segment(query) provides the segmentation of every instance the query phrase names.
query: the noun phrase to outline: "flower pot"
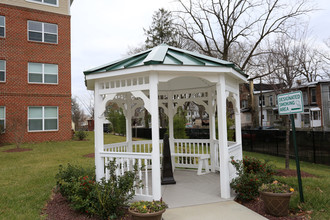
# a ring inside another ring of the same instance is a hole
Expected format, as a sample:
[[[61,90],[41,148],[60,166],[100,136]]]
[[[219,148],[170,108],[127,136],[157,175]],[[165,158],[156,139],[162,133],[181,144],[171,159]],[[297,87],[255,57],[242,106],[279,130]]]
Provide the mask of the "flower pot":
[[[264,202],[265,212],[268,214],[279,217],[282,216],[287,216],[289,212],[289,204],[291,196],[293,193],[294,192],[286,193],[280,193],[264,192],[260,192],[261,198]]]
[[[130,210],[128,210],[131,215],[133,219],[134,220],[161,220],[162,218],[162,214],[167,210],[165,209],[157,212],[151,213],[141,213],[135,212],[129,209]]]

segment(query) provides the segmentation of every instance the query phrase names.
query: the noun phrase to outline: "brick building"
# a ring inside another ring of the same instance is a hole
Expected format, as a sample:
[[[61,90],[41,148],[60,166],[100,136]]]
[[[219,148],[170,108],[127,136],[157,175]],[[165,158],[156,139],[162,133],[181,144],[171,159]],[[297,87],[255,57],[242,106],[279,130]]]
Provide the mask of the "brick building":
[[[0,0],[0,124],[1,128],[0,143],[14,142],[18,139],[23,142],[57,141],[71,139],[71,68],[70,45],[70,7],[73,0]]]

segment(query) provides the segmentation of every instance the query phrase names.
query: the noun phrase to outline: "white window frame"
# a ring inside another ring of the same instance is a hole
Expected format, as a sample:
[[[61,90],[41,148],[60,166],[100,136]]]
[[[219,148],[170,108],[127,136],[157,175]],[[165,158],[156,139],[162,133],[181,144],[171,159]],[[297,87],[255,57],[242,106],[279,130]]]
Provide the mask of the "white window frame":
[[[317,103],[317,99],[316,88],[311,88],[310,93],[311,103],[313,104]],[[315,91],[315,101],[313,101],[313,92],[311,91]]]
[[[59,115],[58,106],[29,106],[28,109],[28,117],[27,115],[28,123],[28,132],[41,132],[58,131],[59,129]],[[32,119],[37,119],[42,120],[42,130],[30,130],[29,127],[29,122],[30,118],[29,117],[30,107],[33,108],[37,107],[42,108],[42,117],[40,118],[34,118]],[[57,117],[55,118],[45,118],[45,107],[56,107],[57,109]],[[57,119],[57,129],[49,130],[45,130],[45,119]]]
[[[273,104],[273,95],[270,95],[269,98],[269,106],[273,106],[274,102]]]
[[[28,20],[27,23],[27,35],[28,41],[35,42],[47,43],[52,44],[58,44],[58,25],[53,23],[43,22],[31,20]],[[34,32],[41,33],[42,35],[42,39],[41,41],[31,40],[29,38],[29,31],[30,33],[29,26],[29,22],[33,22],[40,23],[42,24],[42,28],[41,32],[33,30],[32,32]],[[57,25],[56,26],[56,43],[50,42],[45,42],[44,35],[46,34],[50,34],[54,35],[54,33],[46,32],[44,31],[45,27],[44,29],[45,24]]]
[[[0,81],[0,84],[2,82],[6,82],[6,60],[1,60],[4,61],[4,70],[3,68],[4,74],[4,80],[2,81]],[[0,70],[1,72],[1,68]]]
[[[55,0],[57,1],[56,5],[44,2],[44,0],[41,0],[41,2],[34,0],[25,0],[28,2],[39,4],[51,6],[55,7],[59,7],[59,0]]]
[[[36,63],[37,64],[41,64],[42,66],[42,74],[41,72],[42,78],[42,82],[30,82],[30,70],[29,65],[30,63],[34,63],[36,62],[29,62],[28,65],[28,83],[31,84],[51,84],[56,85],[58,84],[58,65],[56,64],[50,64],[53,65],[57,65],[57,73],[55,74],[46,74],[47,75],[56,75],[57,79],[57,82],[55,83],[53,83],[45,82],[45,69],[45,64],[49,64],[47,63]],[[38,73],[33,73],[36,74],[40,74]]]
[[[242,100],[242,108],[247,108],[248,106],[248,100]]]
[[[3,120],[4,122],[4,124],[3,131],[0,130],[0,134],[5,132],[6,126],[6,107],[4,106],[0,106],[0,108],[3,108],[4,110],[4,116],[2,119],[0,116],[0,120]]]
[[[265,96],[263,95],[259,95],[259,108],[261,103],[264,108],[265,106]]]
[[[5,18],[4,19],[4,26],[0,26],[1,27],[5,28],[4,29],[4,36],[0,36],[0,38],[5,38],[6,36],[6,20],[5,16],[1,15],[0,16],[1,17]]]

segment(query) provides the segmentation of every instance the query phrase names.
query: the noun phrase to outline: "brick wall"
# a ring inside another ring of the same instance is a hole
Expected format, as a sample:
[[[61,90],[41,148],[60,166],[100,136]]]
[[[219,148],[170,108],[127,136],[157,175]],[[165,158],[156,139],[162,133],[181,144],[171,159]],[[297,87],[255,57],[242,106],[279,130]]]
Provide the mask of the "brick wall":
[[[20,124],[25,128],[23,133],[24,137],[24,142],[34,142],[56,140],[68,140],[71,136],[71,69],[70,46],[70,16],[57,14],[30,9],[0,4],[0,15],[5,16],[6,22],[6,38],[0,38],[0,59],[6,60],[6,82],[0,82],[0,106],[6,106],[6,124],[9,125],[21,118]],[[59,113],[58,118],[59,122],[58,131],[36,132],[27,132],[27,116],[28,106],[58,106]],[[40,84],[28,84],[28,62],[49,63],[58,65],[58,85]],[[58,44],[41,43],[28,41],[27,21],[29,20],[58,24]],[[14,134],[8,131],[5,134],[0,136],[0,142],[13,142]]]

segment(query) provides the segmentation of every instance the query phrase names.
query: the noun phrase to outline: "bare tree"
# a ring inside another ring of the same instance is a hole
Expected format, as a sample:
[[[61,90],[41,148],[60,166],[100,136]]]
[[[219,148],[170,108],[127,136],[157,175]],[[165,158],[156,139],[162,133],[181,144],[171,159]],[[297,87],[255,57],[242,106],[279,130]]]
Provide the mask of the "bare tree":
[[[76,129],[77,130],[81,129],[81,125],[85,118],[85,115],[83,111],[80,107],[80,106],[75,97],[74,97],[72,98],[71,99],[71,107],[72,121],[75,123]]]
[[[313,10],[308,4],[307,0],[297,0],[293,1],[277,0],[209,0],[210,1],[200,0],[195,1],[191,0],[178,0],[181,9],[178,10],[177,16],[179,20],[178,25],[182,32],[182,37],[187,40],[195,44],[199,51],[207,55],[217,57],[226,60],[234,61],[241,69],[246,70],[252,57],[259,56],[258,49],[263,41],[272,34],[287,33],[292,23],[300,19],[309,12]],[[239,51],[240,60],[235,59],[236,51]]]
[[[16,147],[16,148],[20,148],[21,144],[23,143],[27,127],[27,123],[25,119],[20,115],[17,115],[15,114],[7,121],[6,128],[5,132],[9,132],[7,133],[11,134],[11,138],[10,142],[14,143]]]
[[[276,39],[274,43],[269,44],[268,54],[264,56],[264,60],[260,61],[266,64],[259,70],[263,73],[268,73],[265,77],[269,84],[274,85],[274,89],[276,94],[288,92],[292,89],[296,80],[301,76],[301,68],[304,64],[299,62],[301,61],[298,58],[299,52],[302,48],[300,42],[293,38],[291,38],[286,35],[283,35]],[[286,169],[289,169],[290,138],[290,122],[288,116],[281,116],[284,117],[284,123],[283,123],[286,128],[286,137],[285,160],[285,165]],[[275,86],[279,84],[283,86]]]

